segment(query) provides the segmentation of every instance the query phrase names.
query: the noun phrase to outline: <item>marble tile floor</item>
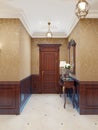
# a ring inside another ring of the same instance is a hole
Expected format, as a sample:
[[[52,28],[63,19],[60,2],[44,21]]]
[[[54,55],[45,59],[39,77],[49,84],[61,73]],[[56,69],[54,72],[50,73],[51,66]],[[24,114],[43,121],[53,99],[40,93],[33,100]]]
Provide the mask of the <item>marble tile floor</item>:
[[[61,97],[57,94],[33,94],[30,98],[21,114],[19,115],[0,115],[0,130],[98,130],[98,115],[79,115],[79,114],[75,108],[74,110],[71,102],[67,97],[66,108],[65,110],[63,107],[63,97]]]

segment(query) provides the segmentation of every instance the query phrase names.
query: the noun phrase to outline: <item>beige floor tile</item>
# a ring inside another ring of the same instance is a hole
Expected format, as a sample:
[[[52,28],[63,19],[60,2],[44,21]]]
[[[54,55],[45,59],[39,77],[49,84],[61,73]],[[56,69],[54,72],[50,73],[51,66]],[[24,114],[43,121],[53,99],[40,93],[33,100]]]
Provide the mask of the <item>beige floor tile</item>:
[[[61,97],[57,94],[33,94],[27,103],[24,109],[20,115],[0,115],[0,130],[98,130],[98,115],[79,115],[79,114],[76,109],[73,109],[71,101],[67,98],[66,109],[63,108],[63,97]]]

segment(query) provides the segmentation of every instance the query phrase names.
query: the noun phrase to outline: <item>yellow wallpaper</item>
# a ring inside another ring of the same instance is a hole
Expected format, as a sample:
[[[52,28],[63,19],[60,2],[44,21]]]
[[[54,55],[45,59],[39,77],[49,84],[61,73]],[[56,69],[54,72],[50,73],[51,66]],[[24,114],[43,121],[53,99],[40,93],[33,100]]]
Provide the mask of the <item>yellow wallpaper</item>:
[[[60,48],[60,60],[64,60],[68,61],[68,54],[67,47],[68,39],[60,38],[46,39],[48,38],[36,38],[32,39],[32,46],[31,43],[31,39],[29,35],[21,23],[18,19],[0,19],[0,45],[2,46],[0,52],[0,81],[17,81],[26,77],[30,75],[32,69],[32,74],[39,74],[39,48],[36,44],[63,44]],[[97,70],[98,64],[98,19],[83,19],[85,20],[80,20],[79,22],[69,37],[69,40],[73,39],[77,42],[76,49],[76,75],[80,81],[98,81],[98,68]],[[32,56],[32,61],[31,59]]]
[[[22,24],[20,24],[21,28],[20,26],[20,35],[21,33],[20,37],[19,50],[20,67],[20,69],[19,78],[22,79],[26,77],[31,75],[31,38],[25,29]]]
[[[23,78],[27,76],[31,73],[31,66],[30,68],[31,62],[31,54],[30,54],[31,52],[30,47],[31,49],[30,42],[31,44],[30,38],[24,28],[20,21],[17,19],[0,19],[0,44],[1,48],[0,53],[0,81],[18,81]]]
[[[0,19],[0,43],[2,46],[2,48],[0,52],[0,81],[12,81],[16,80],[15,81],[19,80],[19,30],[20,30],[19,26],[20,22],[16,19],[10,20],[12,19]]]
[[[70,40],[71,38],[75,40],[77,44],[76,47],[76,76],[77,76],[79,80],[84,81],[98,81],[98,67],[97,69],[98,65],[98,19],[82,19],[84,20],[80,20],[78,24],[71,34],[69,38]]]
[[[38,48],[37,44],[62,44],[62,46],[60,48],[60,60],[64,60],[68,61],[68,56],[67,45],[68,39],[60,38],[35,38],[33,39],[32,40],[32,74],[39,74],[39,46]]]

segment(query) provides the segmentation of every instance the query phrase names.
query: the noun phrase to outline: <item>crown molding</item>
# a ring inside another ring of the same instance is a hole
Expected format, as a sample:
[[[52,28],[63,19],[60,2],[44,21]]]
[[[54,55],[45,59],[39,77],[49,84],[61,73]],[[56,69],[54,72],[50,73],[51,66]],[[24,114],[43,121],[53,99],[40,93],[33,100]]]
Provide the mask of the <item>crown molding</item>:
[[[79,19],[75,16],[74,16],[71,21],[69,25],[68,26],[66,33],[66,37],[68,37],[77,24],[79,21]]]
[[[15,10],[11,9],[13,10],[5,9],[0,9],[0,18],[19,18],[22,23],[31,37],[32,37],[32,35],[31,26],[29,21],[24,12],[20,9]]]
[[[98,10],[93,10],[89,11],[89,12],[87,16],[87,18],[98,18]]]
[[[24,12],[25,11],[23,11],[20,9],[14,10],[0,9],[0,18],[19,18],[22,23],[31,37],[34,38],[45,38],[45,36],[46,38],[45,33],[39,32],[32,32],[32,27],[29,21]],[[66,32],[56,33],[54,32],[53,38],[67,38],[70,33],[76,24],[76,21],[77,20],[73,19],[68,28],[67,34]]]
[[[47,38],[46,33],[47,32],[34,32],[32,36],[32,38]],[[52,32],[53,35],[52,38],[65,38],[66,37],[65,32]]]
[[[20,11],[19,10],[15,10],[11,9],[13,10],[5,9],[0,9],[0,18],[18,18],[19,17]]]
[[[19,18],[22,23],[31,37],[34,38],[43,38],[47,37],[45,35],[45,33],[38,32],[34,32],[32,31],[32,27],[28,18],[25,14],[24,11],[23,11],[20,9],[14,9],[16,10],[10,9],[12,10],[4,9],[0,9],[0,18]],[[79,20],[74,14],[74,16],[68,26],[67,30],[65,30],[65,32],[54,33],[53,39],[54,38],[67,38],[70,34],[78,22]],[[98,10],[92,10],[94,11],[89,11],[89,13],[86,18],[98,18]]]
[[[19,17],[20,20],[24,26],[31,37],[32,37],[32,28],[30,23],[24,12],[25,11],[21,11]]]
[[[79,20],[75,15],[72,20],[70,21],[72,21],[68,26],[67,32],[66,33],[66,37],[68,37],[77,24],[79,21]],[[89,13],[86,18],[98,18],[98,10],[91,10],[93,11],[89,11]]]

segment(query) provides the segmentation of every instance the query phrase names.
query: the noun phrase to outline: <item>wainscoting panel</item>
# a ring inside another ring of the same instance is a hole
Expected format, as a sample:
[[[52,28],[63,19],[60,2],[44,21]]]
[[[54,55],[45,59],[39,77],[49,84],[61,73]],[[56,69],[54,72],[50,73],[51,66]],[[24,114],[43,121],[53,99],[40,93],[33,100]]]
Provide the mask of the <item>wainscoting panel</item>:
[[[27,77],[24,79],[20,81],[0,81],[0,114],[20,114],[20,113],[22,110],[24,106],[31,94],[31,82],[32,76],[28,76],[30,77]]]
[[[19,114],[19,108],[20,94],[19,82],[0,82],[0,114]]]
[[[31,90],[32,92],[31,87],[32,85],[31,84],[32,76],[30,76],[20,81],[20,98],[21,110],[22,108],[30,96],[31,94]]]
[[[98,114],[98,82],[82,82],[81,80],[79,88],[79,102],[80,114]]]

